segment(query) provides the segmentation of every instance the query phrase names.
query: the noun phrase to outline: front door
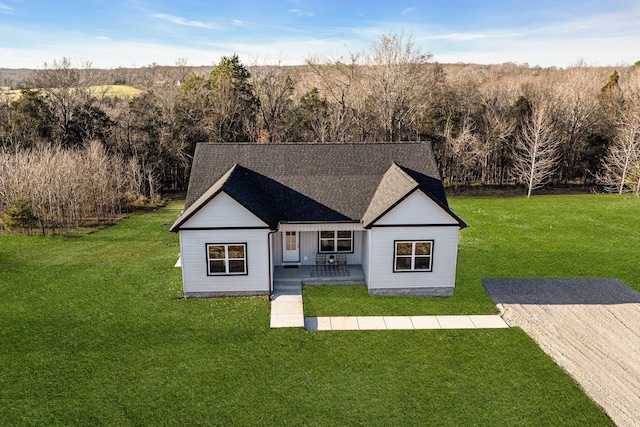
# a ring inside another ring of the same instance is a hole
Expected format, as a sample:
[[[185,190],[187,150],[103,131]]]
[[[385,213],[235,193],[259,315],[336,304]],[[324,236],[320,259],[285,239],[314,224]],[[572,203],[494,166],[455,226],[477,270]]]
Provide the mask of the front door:
[[[300,262],[299,243],[299,233],[296,231],[284,231],[283,234],[283,263],[294,262]]]

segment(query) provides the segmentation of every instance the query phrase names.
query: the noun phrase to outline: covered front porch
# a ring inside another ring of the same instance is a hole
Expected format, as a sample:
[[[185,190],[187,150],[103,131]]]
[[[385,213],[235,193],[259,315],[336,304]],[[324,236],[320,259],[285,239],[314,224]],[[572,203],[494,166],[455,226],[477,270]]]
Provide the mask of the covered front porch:
[[[274,266],[274,283],[298,282],[304,285],[366,285],[365,275],[361,265],[357,264],[350,264],[348,265],[318,265],[280,266]]]

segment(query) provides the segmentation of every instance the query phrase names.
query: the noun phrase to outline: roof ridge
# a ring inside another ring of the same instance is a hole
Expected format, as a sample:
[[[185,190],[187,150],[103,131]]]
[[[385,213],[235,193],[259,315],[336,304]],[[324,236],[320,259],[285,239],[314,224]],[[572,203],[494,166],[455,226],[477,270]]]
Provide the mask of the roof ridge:
[[[419,186],[419,183],[406,171],[404,167],[393,161],[392,163],[392,167],[394,166],[399,169],[400,173],[409,181],[416,185],[414,186]]]

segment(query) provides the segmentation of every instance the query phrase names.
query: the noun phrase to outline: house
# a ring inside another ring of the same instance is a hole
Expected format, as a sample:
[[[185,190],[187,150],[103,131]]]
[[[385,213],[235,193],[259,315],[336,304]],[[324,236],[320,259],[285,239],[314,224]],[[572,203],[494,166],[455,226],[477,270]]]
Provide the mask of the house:
[[[459,231],[467,225],[449,208],[430,142],[402,143],[295,143],[267,144],[237,143],[197,144],[184,211],[170,229],[179,233],[184,292],[186,297],[230,296],[270,294],[284,267],[332,270],[342,263],[361,270],[370,294],[450,296],[454,289]]]

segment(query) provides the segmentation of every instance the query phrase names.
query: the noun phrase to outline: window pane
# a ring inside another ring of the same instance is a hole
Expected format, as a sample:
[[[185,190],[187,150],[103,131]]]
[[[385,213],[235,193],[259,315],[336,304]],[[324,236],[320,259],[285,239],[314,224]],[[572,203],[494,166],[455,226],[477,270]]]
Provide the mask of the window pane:
[[[346,238],[350,239],[351,237],[351,231],[339,231],[337,232],[338,236],[336,237],[341,238]]]
[[[338,240],[337,243],[338,248],[337,249],[338,252],[351,252],[351,240]]]
[[[431,257],[415,257],[415,269],[418,270],[429,270],[431,266]]]
[[[320,243],[320,248],[321,252],[333,252],[334,250],[334,240],[321,240]]]
[[[224,259],[225,257],[225,253],[224,246],[220,245],[218,246],[210,245],[208,248],[209,254],[209,258],[212,259]]]
[[[398,270],[410,270],[411,268],[411,258],[409,257],[396,257],[395,269]]]
[[[410,242],[397,242],[396,245],[396,254],[399,255],[411,255],[412,253],[412,243]]]
[[[296,240],[297,240],[296,236],[296,232],[286,232],[286,250],[289,251],[296,250],[297,248]]]
[[[230,245],[228,249],[229,254],[229,258],[244,258],[245,256],[245,249],[243,245]]]
[[[320,233],[320,237],[323,238],[333,238],[335,235],[334,231],[321,231]]]
[[[222,273],[226,273],[224,260],[211,260],[209,263],[209,270],[210,274]]]
[[[229,263],[229,273],[244,273],[245,271],[245,264],[244,260],[230,260]]]
[[[430,255],[431,251],[431,242],[416,242],[415,247],[415,255]]]

